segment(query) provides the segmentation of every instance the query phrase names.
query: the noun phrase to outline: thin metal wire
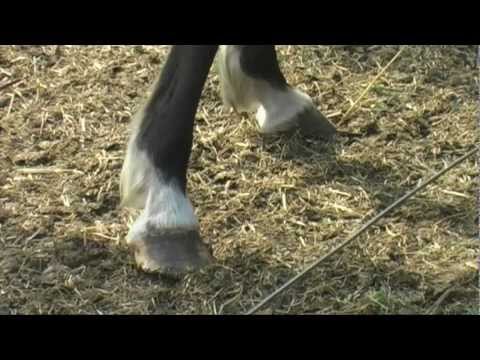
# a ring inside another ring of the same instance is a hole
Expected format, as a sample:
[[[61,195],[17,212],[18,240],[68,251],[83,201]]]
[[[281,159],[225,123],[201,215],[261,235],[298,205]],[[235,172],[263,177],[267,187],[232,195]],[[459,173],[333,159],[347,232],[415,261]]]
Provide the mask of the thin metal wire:
[[[419,185],[413,190],[404,195],[365,224],[344,242],[325,255],[314,262],[297,275],[266,297],[256,305],[249,310],[245,315],[251,315],[255,313],[271,301],[280,294],[285,291],[319,265],[324,261],[351,243],[386,215],[412,197],[427,186],[435,181],[452,169],[460,164],[468,158],[475,154],[479,149],[475,147],[464,155],[423,183]]]

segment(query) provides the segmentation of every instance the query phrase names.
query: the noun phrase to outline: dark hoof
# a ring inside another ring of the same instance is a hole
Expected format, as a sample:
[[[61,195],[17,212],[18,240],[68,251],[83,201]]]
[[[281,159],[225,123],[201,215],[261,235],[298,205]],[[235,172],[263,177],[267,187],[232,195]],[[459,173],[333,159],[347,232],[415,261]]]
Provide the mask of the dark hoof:
[[[143,270],[147,272],[158,272],[164,274],[180,274],[195,270],[207,265],[213,261],[213,257],[208,248],[202,241],[198,231],[194,230],[185,231],[175,230],[148,234],[142,239],[136,239],[130,243],[135,252],[135,259],[138,266]]]
[[[320,112],[316,108],[312,107],[307,109],[298,116],[297,121],[300,131],[303,135],[316,136],[328,141],[334,140],[337,132],[335,126]]]

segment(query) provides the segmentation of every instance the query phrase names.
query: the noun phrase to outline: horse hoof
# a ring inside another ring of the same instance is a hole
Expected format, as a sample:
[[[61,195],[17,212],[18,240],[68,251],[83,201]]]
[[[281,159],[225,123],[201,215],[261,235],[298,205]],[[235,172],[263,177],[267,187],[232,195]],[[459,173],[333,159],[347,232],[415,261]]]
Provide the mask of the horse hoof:
[[[213,257],[209,249],[202,240],[197,230],[169,230],[158,232],[149,232],[141,239],[135,239],[129,243],[134,250],[136,263],[144,272],[157,272],[163,274],[169,274],[176,275],[199,269],[207,265],[213,261]]]
[[[325,140],[330,141],[334,140],[337,132],[335,126],[319,111],[314,107],[310,107],[298,115],[297,119],[297,123],[300,129],[300,131],[303,135],[320,137]]]

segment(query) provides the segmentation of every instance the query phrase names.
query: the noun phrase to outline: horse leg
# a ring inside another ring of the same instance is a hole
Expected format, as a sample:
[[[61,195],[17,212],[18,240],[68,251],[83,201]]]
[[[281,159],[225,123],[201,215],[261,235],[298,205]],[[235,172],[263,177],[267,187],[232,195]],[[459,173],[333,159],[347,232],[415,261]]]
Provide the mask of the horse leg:
[[[240,112],[256,112],[256,118],[261,132],[267,134],[285,131],[298,127],[305,134],[318,136],[329,140],[333,138],[336,132],[335,128],[317,109],[308,95],[290,86],[287,82],[281,71],[274,45],[221,45],[220,50],[219,69],[220,75],[222,98],[225,105],[233,108]]]
[[[135,258],[138,265],[145,271],[179,272],[200,267],[208,263],[212,258],[206,246],[202,241],[199,234],[199,224],[186,190],[188,164],[192,148],[194,119],[201,94],[210,68],[214,59],[218,46],[173,46],[166,63],[150,97],[134,119],[132,132],[122,170],[120,184],[122,205],[144,210],[132,226],[127,237],[127,242],[135,251]]]

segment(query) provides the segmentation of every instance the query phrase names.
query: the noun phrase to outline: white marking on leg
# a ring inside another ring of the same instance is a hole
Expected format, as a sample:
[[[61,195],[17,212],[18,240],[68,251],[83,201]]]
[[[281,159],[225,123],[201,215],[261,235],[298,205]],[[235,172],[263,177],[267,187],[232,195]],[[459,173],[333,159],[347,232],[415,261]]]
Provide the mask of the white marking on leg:
[[[143,109],[133,119],[131,127],[131,134],[124,161],[121,173],[120,180],[121,206],[130,207],[142,210],[145,206],[149,184],[154,175],[153,171],[154,169],[145,152],[139,150],[136,143],[140,125],[143,118]]]
[[[230,106],[241,112],[257,112],[256,117],[261,133],[272,133],[286,130],[293,126],[297,116],[307,109],[315,106],[309,96],[298,90],[288,87],[284,89],[278,89],[271,86],[268,82],[250,77],[242,71],[240,63],[240,51],[235,45],[220,45],[220,52],[219,67],[221,86],[223,99],[226,106]]]
[[[120,184],[121,198],[121,206],[139,209],[145,209],[133,224],[127,237],[127,243],[137,240],[141,240],[147,232],[159,232],[165,230],[187,230],[198,229],[199,225],[192,205],[175,180],[167,182],[163,179],[160,169],[156,169],[146,152],[137,147],[137,138],[144,111],[140,111],[132,122],[132,133],[127,150],[121,174]]]
[[[257,111],[256,118],[262,133],[272,133],[287,130],[293,126],[297,116],[309,108],[314,107],[312,100],[309,96],[298,90],[289,88],[286,90],[278,90],[273,88],[267,84],[261,93],[261,104]]]
[[[173,181],[167,183],[162,180],[161,176],[157,176],[150,183],[145,208],[143,212],[132,226],[127,237],[127,243],[131,243],[135,241],[141,241],[147,233],[177,230],[185,231],[186,230],[194,230],[198,229],[199,225],[193,206],[177,184]]]
[[[147,92],[143,103],[139,111],[137,111],[132,120],[130,126],[130,137],[120,177],[120,184],[121,206],[142,209],[145,207],[146,200],[150,179],[154,177],[154,169],[145,152],[138,149],[137,142],[137,138],[143,121],[145,116],[145,109],[151,101],[151,96],[160,80],[161,73],[157,80],[151,86]]]
[[[260,105],[257,100],[258,97],[256,93],[257,85],[257,80],[248,76],[242,71],[240,63],[240,50],[236,46],[228,45],[221,45],[219,52],[219,69],[222,95],[225,106],[232,107],[239,112],[255,112]]]

